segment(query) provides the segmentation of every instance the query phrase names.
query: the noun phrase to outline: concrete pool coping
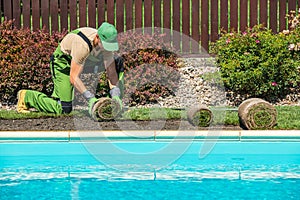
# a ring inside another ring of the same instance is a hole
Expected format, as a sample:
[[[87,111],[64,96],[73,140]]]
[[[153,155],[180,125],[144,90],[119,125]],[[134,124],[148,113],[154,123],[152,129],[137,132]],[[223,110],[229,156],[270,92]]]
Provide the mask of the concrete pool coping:
[[[52,142],[50,141],[71,142],[100,141],[139,141],[169,141],[192,140],[201,140],[224,141],[265,141],[287,141],[300,142],[300,130],[224,130],[200,130],[196,131],[188,130],[173,130],[175,131],[167,130],[144,130],[138,131],[138,130],[108,131],[98,131],[0,131],[0,142],[32,141],[40,142],[41,141]]]

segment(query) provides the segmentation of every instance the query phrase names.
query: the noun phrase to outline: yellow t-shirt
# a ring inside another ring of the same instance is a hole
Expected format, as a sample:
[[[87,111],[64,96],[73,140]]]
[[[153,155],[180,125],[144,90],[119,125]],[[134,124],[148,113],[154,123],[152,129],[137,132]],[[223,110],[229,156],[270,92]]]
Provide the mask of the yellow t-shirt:
[[[100,46],[93,47],[91,53],[87,43],[80,36],[75,33],[68,33],[63,39],[60,44],[61,48],[61,51],[66,54],[71,56],[73,61],[74,61],[79,65],[83,66],[88,65],[97,65],[101,64],[102,56],[105,64],[105,67],[107,67],[106,61],[111,61],[113,57],[113,53],[105,50],[104,48],[100,48]],[[93,41],[96,36],[98,30],[93,28],[87,27],[77,29],[79,30],[89,39],[92,45],[93,45]]]

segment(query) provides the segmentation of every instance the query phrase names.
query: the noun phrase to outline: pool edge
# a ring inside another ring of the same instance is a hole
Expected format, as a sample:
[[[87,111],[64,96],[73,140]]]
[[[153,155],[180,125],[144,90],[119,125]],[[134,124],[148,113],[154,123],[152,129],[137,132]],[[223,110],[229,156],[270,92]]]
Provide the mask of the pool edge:
[[[138,130],[110,131],[104,130],[106,131],[0,131],[0,142],[6,142],[27,141],[38,142],[45,141],[49,142],[53,141],[66,142],[74,142],[97,141],[165,141],[170,140],[174,141],[185,140],[197,140],[226,141],[295,141],[300,142],[300,130],[228,130],[199,130],[195,131],[191,130],[179,130],[175,131],[169,130],[151,130],[147,131],[143,130],[139,131]]]

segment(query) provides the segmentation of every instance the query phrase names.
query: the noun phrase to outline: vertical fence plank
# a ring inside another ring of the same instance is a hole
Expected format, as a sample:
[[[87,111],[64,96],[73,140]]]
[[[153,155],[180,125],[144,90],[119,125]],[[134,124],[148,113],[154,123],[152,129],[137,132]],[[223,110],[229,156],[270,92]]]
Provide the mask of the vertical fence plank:
[[[42,27],[45,28],[46,31],[49,31],[50,28],[49,23],[49,0],[44,0],[42,1],[41,2],[41,11],[42,23]]]
[[[152,0],[144,0],[144,27],[152,27]]]
[[[3,20],[2,19],[3,14],[2,11],[3,10],[2,5],[2,0],[0,0],[0,22],[1,24]]]
[[[286,1],[279,1],[279,25],[280,23],[279,28],[280,32],[281,31],[286,29],[287,28],[286,26],[287,22],[286,15]]]
[[[187,2],[182,1],[182,12],[181,10],[182,16],[182,51],[185,53],[190,53],[190,41],[189,39],[191,35],[190,32],[190,1],[185,1]]]
[[[68,0],[60,0],[60,24],[62,32],[64,30],[68,30]]]
[[[3,3],[4,12],[4,16],[7,17],[8,20],[12,20],[13,19],[12,6],[12,1],[10,0],[4,0]]]
[[[161,27],[161,0],[154,0],[154,27]]]
[[[105,15],[105,0],[98,0],[98,6],[97,4],[98,13],[97,11],[98,15],[98,28],[105,20],[106,22]]]
[[[124,0],[116,0],[116,27],[119,33],[120,32],[124,32]]]
[[[13,17],[15,20],[14,24],[16,28],[20,28],[21,26],[21,7],[20,0],[13,0]],[[1,9],[1,5],[0,6],[0,24],[1,22],[1,16],[2,18],[1,11],[2,13]],[[0,5],[1,3],[1,2],[0,0]]]
[[[192,53],[198,53],[199,51],[200,34],[199,25],[200,27],[199,13],[200,7],[199,0],[192,0],[192,40],[193,38],[192,47]]]
[[[52,33],[54,31],[58,31],[59,27],[58,26],[58,0],[50,0],[50,7],[51,23],[51,29]]]
[[[236,31],[238,31],[238,0],[230,0],[230,27],[231,31],[232,29]]]
[[[260,11],[260,15],[259,19],[261,19],[258,21],[266,27],[268,26],[268,5],[267,1],[269,0],[260,0],[260,8],[259,6]]]
[[[219,26],[218,19],[218,0],[211,0],[211,5],[210,3],[211,11],[211,39],[209,39],[213,42],[217,40],[219,36],[218,30]]]
[[[86,0],[79,0],[79,25],[80,27],[84,27],[87,26],[87,15],[86,11],[87,9]]]
[[[88,0],[88,26],[94,28],[96,28],[96,0]]]
[[[77,7],[77,0],[69,0],[69,4],[70,16],[70,29],[73,30],[77,28],[78,28],[78,22]]]
[[[135,0],[135,28],[141,28],[142,26],[142,0]]]
[[[250,0],[250,27],[252,27],[258,24],[258,0]]]
[[[288,12],[292,11],[296,11],[296,0],[289,0],[288,3]]]
[[[228,0],[221,0],[220,5],[220,16],[221,14],[220,19],[221,17],[220,24],[220,28],[226,31],[227,33],[228,29]]]
[[[209,30],[208,32],[209,24],[209,19],[208,14],[209,16],[209,11],[208,0],[201,0],[201,46],[205,49],[203,50],[208,51],[209,42]]]
[[[40,4],[39,0],[32,0],[32,22],[33,30],[41,29],[40,28]]]
[[[97,25],[97,19],[96,14],[97,10],[96,5],[96,0],[88,0],[88,23],[89,27],[98,28]]]
[[[4,19],[2,19],[2,16],[4,16],[3,1],[6,1],[4,0],[0,0],[0,17],[1,15],[0,19],[0,23],[2,23]]]
[[[270,0],[269,4],[270,2],[270,30],[271,28],[273,32],[276,33],[277,31],[277,26],[278,28],[277,22],[278,24],[278,18],[277,20],[278,14],[277,15],[278,10],[277,7],[278,3],[277,5],[277,0]]]
[[[169,0],[163,0],[163,24],[165,37],[164,39],[166,43],[170,43],[171,39],[170,41],[171,37],[170,33],[171,27],[171,1]]]
[[[172,19],[173,27],[172,38],[173,44],[176,50],[180,50],[180,0],[173,0],[173,10]]]
[[[248,26],[248,0],[240,0],[240,29],[241,31],[245,31]]]
[[[180,0],[173,0],[173,9],[172,18],[173,20],[172,19],[173,29],[176,31],[180,31]]]
[[[115,8],[115,4],[113,0],[109,0],[111,1],[107,1],[107,22],[112,23],[110,24],[115,24],[115,14],[114,10]]]
[[[23,5],[22,9],[23,15],[23,27],[26,28],[31,28],[31,20],[30,9],[31,11],[30,4],[30,0],[23,0]]]
[[[125,0],[126,12],[126,30],[132,30],[133,28],[133,4],[132,0]]]
[[[163,0],[163,27],[167,29],[170,29],[171,27],[171,4],[170,0]]]

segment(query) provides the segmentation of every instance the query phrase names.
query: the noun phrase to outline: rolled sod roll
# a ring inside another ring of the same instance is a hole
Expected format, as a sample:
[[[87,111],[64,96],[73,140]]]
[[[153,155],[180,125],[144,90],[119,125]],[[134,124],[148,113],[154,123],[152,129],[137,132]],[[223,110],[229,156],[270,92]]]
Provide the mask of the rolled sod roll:
[[[277,122],[277,111],[275,107],[268,102],[262,99],[258,98],[251,98],[246,100],[241,103],[238,109],[238,114],[241,125],[245,128],[250,130],[263,129],[269,129],[275,126]]]
[[[187,114],[188,121],[193,125],[196,126],[201,127],[205,127],[209,126],[213,119],[213,115],[211,111],[207,106],[203,105],[199,105],[199,106],[192,107],[188,109]]]
[[[110,98],[100,98],[98,102],[93,106],[92,113],[92,118],[96,121],[101,121],[112,120],[118,116],[121,112],[121,108],[118,102],[117,102]]]

